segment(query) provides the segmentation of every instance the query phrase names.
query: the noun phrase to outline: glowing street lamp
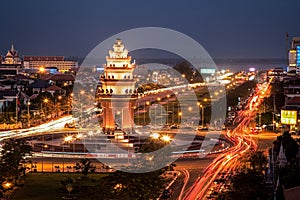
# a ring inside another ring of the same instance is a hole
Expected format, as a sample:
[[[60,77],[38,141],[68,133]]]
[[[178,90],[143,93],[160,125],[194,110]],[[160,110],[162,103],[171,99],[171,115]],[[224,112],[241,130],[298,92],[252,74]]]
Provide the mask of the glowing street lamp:
[[[69,135],[64,138],[64,142],[68,143],[69,142],[73,140],[73,139],[72,135]]]
[[[160,135],[161,134],[155,133],[154,133],[149,136],[153,139],[159,139]]]
[[[46,72],[45,71],[45,68],[43,66],[39,68],[39,72],[42,73]]]
[[[161,137],[162,141],[167,142],[167,143],[171,141],[171,140],[170,136],[166,135],[164,135]]]
[[[3,188],[7,190],[11,188],[12,187],[12,183],[8,181],[4,181],[2,184]]]
[[[83,138],[83,134],[79,133],[76,135],[76,139],[80,140],[81,139]]]

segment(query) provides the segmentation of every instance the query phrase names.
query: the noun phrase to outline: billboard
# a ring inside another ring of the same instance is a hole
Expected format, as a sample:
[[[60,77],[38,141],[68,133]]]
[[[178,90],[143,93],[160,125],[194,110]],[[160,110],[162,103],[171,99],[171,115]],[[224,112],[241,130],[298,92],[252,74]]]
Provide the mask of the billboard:
[[[297,66],[300,66],[300,46],[297,46],[297,62],[296,60]]]
[[[215,74],[216,70],[217,69],[211,68],[201,68],[200,70],[201,74]]]
[[[297,51],[293,49],[289,51],[289,65],[292,66],[296,66],[297,55]]]
[[[297,111],[293,110],[281,110],[281,123],[284,124],[291,125],[295,125],[297,122]]]

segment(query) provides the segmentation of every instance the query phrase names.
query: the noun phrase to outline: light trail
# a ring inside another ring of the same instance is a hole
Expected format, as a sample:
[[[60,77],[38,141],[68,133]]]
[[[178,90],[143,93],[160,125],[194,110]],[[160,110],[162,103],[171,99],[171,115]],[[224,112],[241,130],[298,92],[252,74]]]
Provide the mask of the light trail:
[[[1,131],[0,134],[0,141],[11,138],[18,137],[24,137],[42,133],[47,132],[63,129],[65,124],[71,122],[75,120],[72,116],[65,116],[55,120],[39,125],[35,127],[31,127],[26,129],[22,129],[6,131]]]
[[[261,85],[257,85],[256,92],[250,97],[248,102],[246,106],[247,110],[239,112],[239,123],[234,130],[226,132],[225,135],[227,139],[234,143],[234,145],[226,151],[221,154],[205,169],[202,177],[193,184],[186,195],[183,199],[186,200],[205,199],[205,195],[215,179],[220,178],[222,173],[226,175],[225,178],[230,174],[238,167],[240,163],[240,159],[251,149],[257,149],[257,144],[251,135],[245,134],[239,134],[243,132],[243,128],[248,126],[255,115],[256,110],[262,102],[262,100],[266,95],[270,89],[270,84],[272,81],[272,77],[268,83],[264,84],[263,87]],[[218,194],[221,187],[222,189],[223,184],[219,184],[217,188],[218,188],[217,192]]]
[[[184,180],[184,184],[181,190],[180,194],[178,198],[178,200],[181,200],[183,196],[185,189],[189,179],[190,175],[187,169],[183,168],[182,171],[185,177]]]

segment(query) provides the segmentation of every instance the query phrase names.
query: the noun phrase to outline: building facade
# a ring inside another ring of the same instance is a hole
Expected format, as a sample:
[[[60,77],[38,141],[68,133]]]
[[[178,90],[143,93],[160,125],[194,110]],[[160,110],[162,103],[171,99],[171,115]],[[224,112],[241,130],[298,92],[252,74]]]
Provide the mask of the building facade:
[[[42,70],[48,67],[55,67],[57,68],[59,72],[66,72],[73,68],[77,68],[78,66],[78,62],[65,60],[64,56],[24,56],[23,60],[25,69],[40,69]]]
[[[17,74],[22,67],[22,63],[17,51],[15,50],[14,45],[11,45],[11,49],[7,51],[6,55],[3,59],[1,55],[0,64],[0,76],[4,77],[5,76],[13,76]]]
[[[289,62],[288,71],[295,70],[297,74],[300,74],[300,37],[295,37],[292,39],[291,48],[289,51]]]

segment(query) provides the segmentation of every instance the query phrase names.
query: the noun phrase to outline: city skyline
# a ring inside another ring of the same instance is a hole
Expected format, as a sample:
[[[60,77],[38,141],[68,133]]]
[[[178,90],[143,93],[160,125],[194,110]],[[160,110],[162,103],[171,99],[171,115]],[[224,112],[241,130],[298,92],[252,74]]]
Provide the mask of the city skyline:
[[[216,2],[201,2],[193,1],[188,3],[179,1],[149,2],[140,2],[134,1],[125,4],[117,1],[111,2],[104,2],[90,1],[86,2],[72,1],[72,3],[47,1],[40,2],[36,1],[22,2],[15,4],[7,2],[2,3],[3,10],[0,15],[3,20],[2,26],[3,30],[0,40],[1,52],[3,56],[13,42],[21,55],[59,55],[84,57],[98,44],[110,36],[129,29],[150,26],[170,28],[188,35],[201,44],[213,58],[286,58],[286,31],[292,37],[300,33],[300,28],[296,28],[297,1],[282,2],[278,1],[268,2],[240,2],[236,1]]]

